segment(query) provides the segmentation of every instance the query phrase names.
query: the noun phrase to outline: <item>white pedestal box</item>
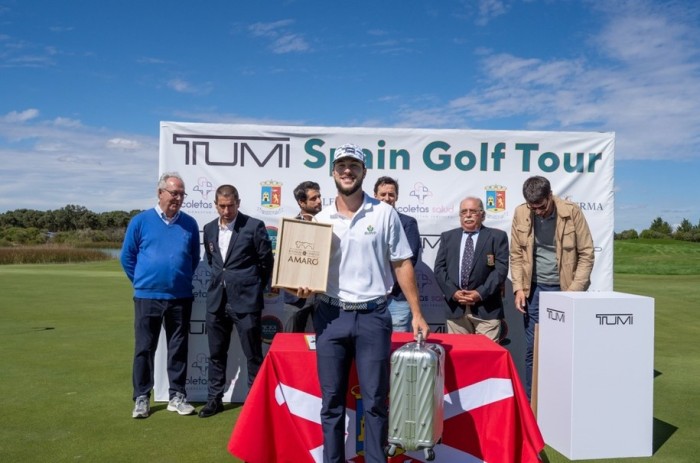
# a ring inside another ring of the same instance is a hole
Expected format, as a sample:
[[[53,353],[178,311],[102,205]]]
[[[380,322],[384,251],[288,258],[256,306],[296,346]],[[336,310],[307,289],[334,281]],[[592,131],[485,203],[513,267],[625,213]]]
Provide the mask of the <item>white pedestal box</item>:
[[[644,457],[652,455],[653,435],[653,406],[654,302],[652,298],[616,292],[540,292],[537,420],[546,443],[571,460],[606,458]]]

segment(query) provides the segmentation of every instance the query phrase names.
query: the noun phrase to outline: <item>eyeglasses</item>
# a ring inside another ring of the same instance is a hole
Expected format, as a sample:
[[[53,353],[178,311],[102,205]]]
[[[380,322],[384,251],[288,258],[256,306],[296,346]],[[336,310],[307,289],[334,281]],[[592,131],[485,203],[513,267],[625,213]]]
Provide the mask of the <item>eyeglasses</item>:
[[[527,206],[531,211],[535,212],[540,211],[544,211],[548,208],[549,204],[549,198],[547,198],[542,204],[538,205],[533,205],[528,203]]]
[[[473,215],[481,214],[480,213],[484,211],[481,209],[463,209],[458,213],[462,216]]]
[[[171,191],[167,189],[162,189],[162,191],[166,191],[167,192],[174,198],[182,197],[183,199],[187,197],[188,196],[186,192],[182,191]]]

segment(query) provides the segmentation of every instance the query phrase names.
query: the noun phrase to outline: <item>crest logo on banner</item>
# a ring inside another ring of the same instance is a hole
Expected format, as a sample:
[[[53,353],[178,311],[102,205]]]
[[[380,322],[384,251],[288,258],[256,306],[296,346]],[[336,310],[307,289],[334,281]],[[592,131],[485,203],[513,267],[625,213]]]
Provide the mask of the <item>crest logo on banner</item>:
[[[261,187],[260,204],[263,208],[270,210],[278,209],[281,205],[281,192],[282,183],[273,180],[269,180],[260,183]]]
[[[486,192],[485,203],[485,209],[487,212],[498,213],[506,211],[506,187],[501,185],[491,185],[485,187]]]
[[[259,183],[261,188],[260,193],[260,200],[258,210],[262,215],[278,215],[283,212],[283,208],[281,207],[282,199],[282,187],[283,183],[275,180],[268,180]]]

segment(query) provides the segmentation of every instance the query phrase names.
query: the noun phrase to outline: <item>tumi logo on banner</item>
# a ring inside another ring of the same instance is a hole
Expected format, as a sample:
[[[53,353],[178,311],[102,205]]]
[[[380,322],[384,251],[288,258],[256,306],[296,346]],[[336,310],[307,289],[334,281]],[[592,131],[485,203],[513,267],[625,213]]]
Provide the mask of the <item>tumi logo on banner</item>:
[[[173,134],[172,144],[184,146],[184,161],[186,165],[197,165],[199,160],[203,160],[204,164],[211,166],[235,166],[244,167],[252,162],[259,167],[264,167],[271,161],[275,161],[275,168],[290,168],[290,137],[238,136],[228,136],[188,134]]]
[[[557,310],[550,308],[546,308],[548,320],[549,319],[555,321],[562,322],[560,323],[565,323],[565,313],[562,311]]]
[[[629,313],[630,314],[596,314],[596,318],[598,319],[600,325],[612,326],[623,325],[632,325],[634,318],[633,314]]]

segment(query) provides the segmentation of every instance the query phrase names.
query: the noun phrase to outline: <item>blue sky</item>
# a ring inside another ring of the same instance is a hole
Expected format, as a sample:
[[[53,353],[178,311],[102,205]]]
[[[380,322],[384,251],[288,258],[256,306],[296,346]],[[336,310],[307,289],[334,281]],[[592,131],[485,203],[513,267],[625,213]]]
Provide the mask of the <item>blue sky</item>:
[[[189,1],[0,0],[0,212],[21,208],[48,210],[78,203],[94,211],[143,209],[155,204],[154,184],[158,173],[158,133],[160,120],[298,125],[577,131],[612,131],[616,133],[616,231],[646,228],[656,216],[676,225],[684,218],[700,223],[700,14],[698,1],[450,0],[418,1]]]

